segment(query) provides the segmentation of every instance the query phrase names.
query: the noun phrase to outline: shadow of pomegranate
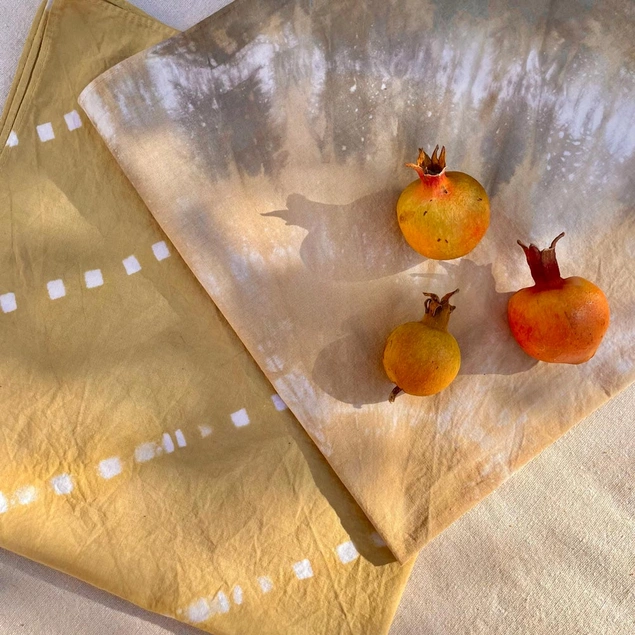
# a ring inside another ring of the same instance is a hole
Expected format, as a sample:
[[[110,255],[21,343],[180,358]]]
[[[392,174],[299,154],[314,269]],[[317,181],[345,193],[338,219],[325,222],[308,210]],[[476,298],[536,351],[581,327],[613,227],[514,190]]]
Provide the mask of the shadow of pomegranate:
[[[399,228],[396,216],[396,204],[400,193],[398,189],[387,189],[363,197],[351,203],[342,205],[326,204],[312,201],[299,194],[291,194],[287,200],[287,209],[269,212],[262,215],[282,219],[289,225],[299,226],[309,231],[300,248],[300,256],[306,267],[317,275],[337,280],[354,282],[381,278],[409,269],[424,259],[408,246]]]
[[[359,407],[363,405],[386,401],[394,385],[390,381],[383,370],[382,358],[385,341],[391,329],[375,325],[364,316],[358,315],[348,320],[342,327],[349,332],[346,336],[331,343],[320,352],[313,367],[312,376],[315,382],[327,393],[338,400]]]
[[[489,374],[508,375],[524,372],[535,366],[538,362],[524,353],[512,336],[507,321],[507,303],[513,292],[503,293],[497,292],[491,264],[479,265],[467,259],[462,259],[456,262],[443,262],[439,263],[447,272],[447,288],[460,288],[460,293],[452,300],[457,307],[450,320],[449,330],[458,341],[461,351],[461,368],[458,374],[467,375],[485,375]],[[428,278],[438,286],[438,281],[446,278],[446,276],[431,274],[410,274],[415,278]]]

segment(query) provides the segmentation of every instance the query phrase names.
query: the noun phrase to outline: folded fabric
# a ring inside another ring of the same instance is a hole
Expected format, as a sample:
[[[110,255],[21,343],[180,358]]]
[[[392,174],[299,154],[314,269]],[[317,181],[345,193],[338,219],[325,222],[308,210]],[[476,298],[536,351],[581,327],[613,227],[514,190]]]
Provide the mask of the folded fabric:
[[[396,563],[360,510],[156,224],[75,100],[89,80],[124,58],[175,33],[120,0],[55,0],[48,10],[43,4],[35,20],[0,127],[0,259],[0,323],[2,434],[0,448],[0,546],[69,573],[146,608],[197,625],[215,634],[278,633],[386,633],[410,569]]]
[[[634,79],[626,64],[635,33],[630,2],[596,3],[581,1],[516,3],[495,10],[486,2],[438,2],[326,0],[238,0],[216,17],[109,70],[86,89],[80,101],[163,229],[398,558],[402,562],[500,484],[507,477],[635,377],[634,269],[628,264],[635,248],[635,228],[632,214],[635,137]],[[531,282],[517,239],[546,246],[564,229],[568,236],[558,245],[562,274],[586,276],[605,290],[612,308],[612,324],[596,357],[582,366],[536,363],[515,345],[505,320],[509,294]],[[431,149],[437,142],[447,147],[449,168],[467,171],[484,183],[492,201],[492,224],[483,242],[465,258],[445,263],[422,259],[403,242],[396,224],[395,203],[400,190],[416,177],[403,168],[422,144]],[[392,386],[381,369],[381,350],[392,327],[423,314],[423,291],[445,292],[460,287],[450,327],[463,350],[462,372],[449,389],[430,399],[402,396],[392,405],[386,400]]]

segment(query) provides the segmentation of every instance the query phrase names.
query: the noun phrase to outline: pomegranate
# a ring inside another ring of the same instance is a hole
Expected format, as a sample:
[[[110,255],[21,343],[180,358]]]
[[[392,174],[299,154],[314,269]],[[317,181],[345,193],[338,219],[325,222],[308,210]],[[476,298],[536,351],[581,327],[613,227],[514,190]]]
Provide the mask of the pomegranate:
[[[526,246],[519,239],[518,244],[523,248],[535,285],[518,291],[508,301],[508,319],[512,334],[523,350],[532,357],[545,362],[579,364],[587,361],[595,354],[609,325],[610,312],[606,296],[595,284],[581,277],[562,278],[556,256],[556,244],[564,235],[564,231],[553,240],[548,249],[540,250],[533,244]]]
[[[446,172],[446,154],[444,146],[438,155],[438,145],[430,158],[421,148],[416,164],[407,163],[406,167],[412,168],[419,174],[419,180],[413,182],[403,190],[397,204],[398,221],[405,239],[414,250],[426,257],[439,260],[450,260],[466,255],[479,243],[488,229],[490,217],[489,199],[484,189],[477,180],[462,172]]]
[[[435,294],[426,292],[425,313],[421,321],[402,324],[393,330],[387,340],[383,355],[383,365],[388,376],[396,385],[388,398],[391,403],[402,390],[410,395],[425,396],[436,394],[448,386],[454,379],[459,371],[461,355],[457,341],[447,330],[450,314],[456,308],[448,302],[458,289],[440,298]]]

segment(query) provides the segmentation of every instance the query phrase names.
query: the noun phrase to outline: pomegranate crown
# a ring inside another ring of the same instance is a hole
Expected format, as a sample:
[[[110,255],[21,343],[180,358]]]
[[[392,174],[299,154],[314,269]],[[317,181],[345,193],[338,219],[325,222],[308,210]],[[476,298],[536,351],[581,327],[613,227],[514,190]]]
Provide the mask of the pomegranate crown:
[[[455,310],[455,306],[449,304],[449,301],[452,296],[459,292],[459,288],[446,294],[441,299],[437,294],[426,292],[423,293],[427,298],[425,302],[425,313],[435,317],[438,313],[446,307],[449,313]]]
[[[405,166],[416,170],[420,177],[427,176],[438,176],[444,172],[446,165],[446,151],[443,145],[439,154],[439,146],[437,145],[434,150],[431,157],[421,148],[419,148],[419,154],[416,163],[406,163]]]
[[[535,283],[539,285],[544,285],[558,283],[562,279],[560,273],[559,267],[556,256],[556,244],[561,238],[565,236],[565,232],[562,232],[554,239],[548,248],[540,250],[533,242],[528,246],[523,243],[519,240],[517,242],[523,249]]]

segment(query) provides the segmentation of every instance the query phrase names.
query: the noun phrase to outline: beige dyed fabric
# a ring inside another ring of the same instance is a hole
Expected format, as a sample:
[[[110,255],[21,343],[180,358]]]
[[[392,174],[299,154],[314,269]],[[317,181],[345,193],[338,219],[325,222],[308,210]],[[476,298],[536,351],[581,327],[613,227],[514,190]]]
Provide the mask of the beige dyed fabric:
[[[404,561],[504,481],[507,477],[635,377],[633,307],[635,303],[633,180],[635,137],[634,79],[630,69],[635,28],[631,3],[544,2],[494,6],[484,2],[315,2],[268,0],[255,4],[239,0],[219,15],[103,74],[82,95],[81,102],[168,236],[399,559]],[[523,354],[509,335],[504,314],[509,293],[531,282],[517,238],[545,245],[563,229],[568,235],[558,248],[563,275],[582,275],[602,286],[612,306],[612,324],[595,359],[582,366],[538,364]],[[450,168],[464,170],[482,180],[492,200],[492,225],[484,241],[468,257],[452,262],[425,261],[405,245],[396,226],[394,207],[399,191],[413,178],[402,166],[421,144],[428,146],[445,143]],[[422,290],[442,292],[461,287],[450,327],[463,349],[462,371],[450,388],[432,399],[401,396],[392,406],[386,399],[391,387],[381,368],[381,350],[391,328],[422,315]]]
[[[0,443],[0,546],[70,574],[154,612],[192,624],[216,635],[258,633],[386,633],[410,570],[397,564],[360,510],[156,224],[75,100],[82,87],[113,64],[173,33],[122,0],[57,0],[38,9],[0,125],[0,353],[2,432]]]

